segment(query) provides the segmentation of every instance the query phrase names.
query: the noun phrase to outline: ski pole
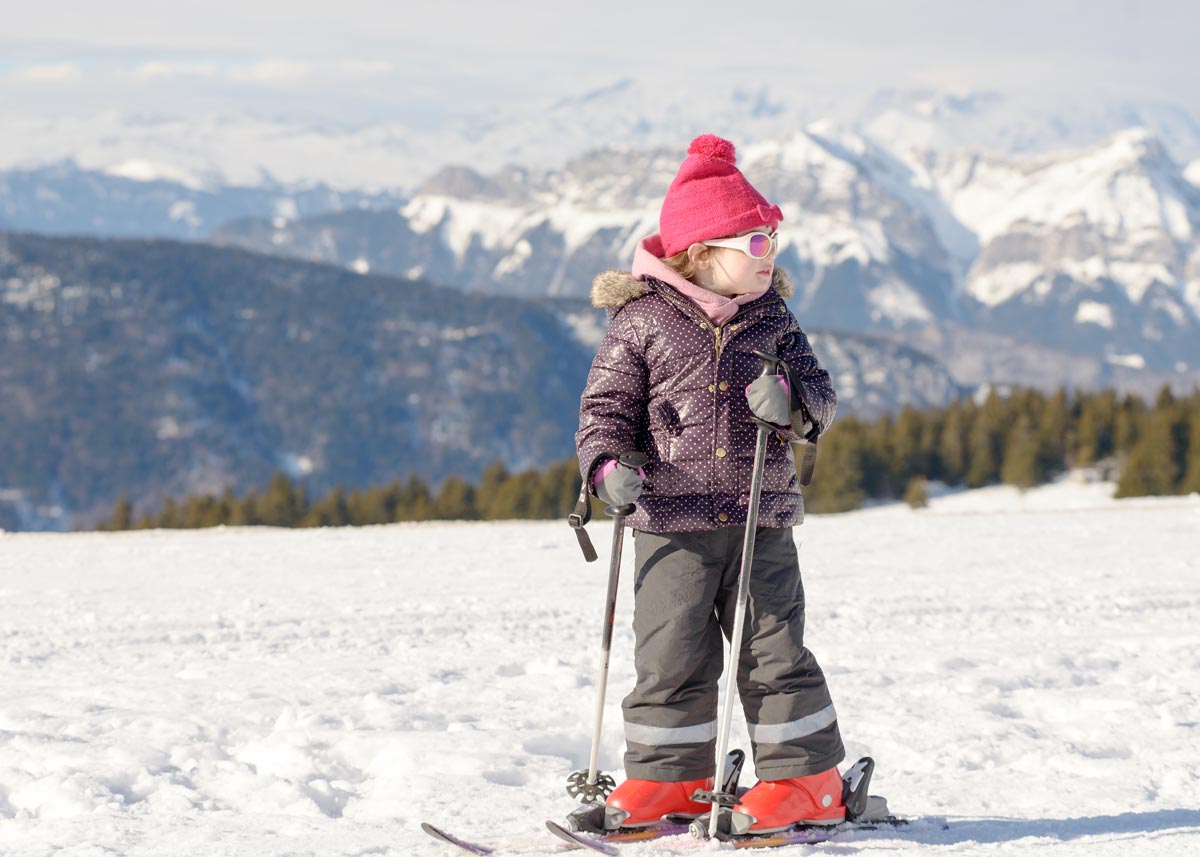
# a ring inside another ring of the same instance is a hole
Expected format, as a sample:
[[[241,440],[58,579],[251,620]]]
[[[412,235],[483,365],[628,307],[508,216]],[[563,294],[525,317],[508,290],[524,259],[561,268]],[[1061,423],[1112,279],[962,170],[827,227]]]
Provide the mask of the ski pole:
[[[602,731],[604,709],[623,544],[625,518],[637,511],[634,503],[617,506],[611,505],[604,510],[613,519],[614,525],[608,582],[602,631],[601,659],[598,674],[593,733],[588,772],[576,771],[568,777],[567,793],[585,803],[606,797],[616,787],[612,776],[598,772],[598,761]],[[636,468],[643,467],[648,459],[640,453],[626,453],[619,458],[622,464]]]
[[[716,763],[719,778],[728,747],[734,701],[737,691],[737,673],[749,594],[749,581],[751,572],[766,451],[769,434],[773,429],[769,424],[752,417],[758,426],[755,455],[753,467],[738,590],[726,674],[726,686],[716,751]],[[734,795],[715,795],[709,821],[709,837],[717,837],[720,812],[725,805],[733,806]],[[763,361],[762,375],[777,374],[778,358],[756,351],[756,355]]]

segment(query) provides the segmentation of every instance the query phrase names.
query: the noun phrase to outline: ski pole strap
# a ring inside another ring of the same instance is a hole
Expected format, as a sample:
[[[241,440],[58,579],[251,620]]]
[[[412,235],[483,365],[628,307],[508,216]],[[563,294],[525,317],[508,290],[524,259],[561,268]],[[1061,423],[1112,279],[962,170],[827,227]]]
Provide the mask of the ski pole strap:
[[[598,555],[585,528],[591,517],[591,506],[585,479],[579,498],[573,511],[568,518],[568,522],[574,531],[586,562],[592,562],[598,559]]]
[[[812,414],[812,410],[807,400],[807,389],[801,380],[795,376],[786,362],[780,360],[779,363],[787,377],[792,397],[792,410],[803,415],[805,422],[811,427],[802,435],[807,443],[793,442],[792,447],[799,484],[807,487],[813,478],[817,457],[817,442],[823,428]],[[793,424],[797,419],[793,415]]]
[[[806,443],[796,442],[792,444],[793,453],[796,464],[797,476],[800,486],[806,486],[810,485],[814,472],[817,458],[817,441],[815,437]]]

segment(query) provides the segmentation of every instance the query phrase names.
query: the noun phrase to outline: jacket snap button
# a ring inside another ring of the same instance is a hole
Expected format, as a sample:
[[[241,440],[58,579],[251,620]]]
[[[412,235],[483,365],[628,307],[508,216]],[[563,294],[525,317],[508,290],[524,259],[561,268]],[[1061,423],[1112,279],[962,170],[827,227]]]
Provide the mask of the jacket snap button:
[[[715,392],[716,388],[715,385],[710,385],[708,386],[708,390],[711,394],[711,392]]]
[[[718,386],[721,391],[727,391],[729,387],[728,381],[721,381]]]
[[[720,458],[724,458],[726,456],[727,452],[725,448],[716,448],[716,457]]]
[[[722,512],[717,515],[719,521],[724,522],[728,521],[728,514]]]

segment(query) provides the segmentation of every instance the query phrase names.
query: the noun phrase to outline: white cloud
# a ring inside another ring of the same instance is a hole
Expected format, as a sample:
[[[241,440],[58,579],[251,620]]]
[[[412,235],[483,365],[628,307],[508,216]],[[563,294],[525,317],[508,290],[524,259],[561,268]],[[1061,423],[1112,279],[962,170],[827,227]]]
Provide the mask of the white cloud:
[[[155,80],[185,77],[214,77],[218,71],[214,65],[204,63],[151,61],[139,65],[134,71],[134,75],[140,78]]]
[[[393,73],[394,67],[390,62],[382,61],[344,60],[333,64],[333,70],[348,78],[359,78],[382,77]]]
[[[393,66],[390,62],[351,59],[341,60],[306,61],[281,58],[274,58],[257,62],[251,65],[232,69],[229,73],[229,78],[237,82],[267,85],[287,85],[306,81],[313,78],[325,80],[357,80],[387,76],[393,72]]]
[[[13,72],[11,76],[18,81],[43,84],[72,83],[82,80],[83,74],[78,65],[68,62],[64,63],[33,65],[20,68]]]
[[[281,59],[262,60],[247,67],[233,69],[229,75],[234,81],[267,84],[280,84],[300,81],[310,76],[313,71],[313,64],[304,62]]]

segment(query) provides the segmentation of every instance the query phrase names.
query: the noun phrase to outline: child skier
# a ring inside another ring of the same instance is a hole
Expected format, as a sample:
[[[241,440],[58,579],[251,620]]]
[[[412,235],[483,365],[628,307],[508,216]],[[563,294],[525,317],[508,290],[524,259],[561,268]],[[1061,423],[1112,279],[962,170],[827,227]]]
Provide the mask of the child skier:
[[[803,642],[804,598],[792,528],[803,520],[803,506],[789,441],[828,428],[836,409],[836,394],[784,299],[792,295],[790,280],[774,264],[781,210],[766,200],[736,168],[733,143],[709,134],[693,140],[662,204],[658,234],[643,239],[636,250],[631,273],[608,271],[595,278],[591,299],[609,310],[609,328],[593,362],[582,399],[577,449],[585,484],[606,504],[638,503],[628,523],[634,530],[636,575],[634,611],[636,686],[624,701],[627,779],[606,799],[607,827],[649,825],[668,813],[698,816],[711,808],[690,799],[696,790],[713,788],[722,635],[731,633],[757,431],[752,415],[777,427],[766,455],[745,632],[736,677],[759,780],[734,810],[753,819],[749,832],[777,830],[797,822],[835,824],[845,817],[838,765],[845,753],[823,672]],[[782,375],[762,375],[756,350],[780,357]],[[649,462],[638,470],[617,461],[622,452],[644,452]]]

